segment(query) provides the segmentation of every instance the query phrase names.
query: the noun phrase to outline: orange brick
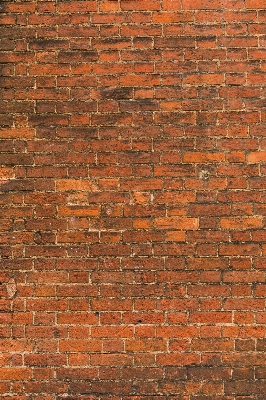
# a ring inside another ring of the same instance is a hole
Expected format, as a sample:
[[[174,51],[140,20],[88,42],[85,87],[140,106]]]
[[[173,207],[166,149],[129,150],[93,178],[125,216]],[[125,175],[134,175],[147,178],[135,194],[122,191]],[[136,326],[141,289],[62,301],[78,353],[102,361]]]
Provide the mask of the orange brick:
[[[239,217],[221,218],[221,227],[224,229],[242,229],[240,230],[246,229],[250,229],[261,228],[263,225],[263,217],[257,217],[253,216],[255,217]]]
[[[216,152],[217,153],[213,153],[209,152],[208,153],[202,152],[187,152],[189,153],[184,153],[183,157],[183,161],[186,162],[194,162],[198,163],[207,162],[220,162],[224,160],[224,154]]]
[[[220,10],[224,5],[224,0],[211,0],[213,1],[207,0],[194,0],[196,1],[190,0],[183,0],[183,9],[185,10],[189,9],[196,10],[210,10],[212,9],[216,10]]]
[[[2,139],[5,138],[13,138],[11,139],[18,138],[31,138],[35,136],[35,132],[33,128],[28,128],[23,127],[19,128],[2,128],[0,131],[0,136]]]
[[[159,229],[179,229],[183,230],[198,229],[198,218],[174,217],[168,218],[164,217],[166,218],[156,218],[155,221],[155,227]]]

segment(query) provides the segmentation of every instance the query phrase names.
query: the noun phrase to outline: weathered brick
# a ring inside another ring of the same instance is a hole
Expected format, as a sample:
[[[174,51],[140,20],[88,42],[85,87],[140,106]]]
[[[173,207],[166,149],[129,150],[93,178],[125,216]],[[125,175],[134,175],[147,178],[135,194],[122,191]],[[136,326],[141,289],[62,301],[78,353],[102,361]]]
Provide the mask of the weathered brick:
[[[0,120],[0,250],[1,260],[0,289],[1,379],[0,389],[3,399],[70,400],[142,400],[150,398],[157,400],[264,400],[265,356],[265,256],[266,248],[265,221],[266,145],[264,88],[266,67],[265,30],[266,15],[264,0],[142,0],[100,1],[90,0],[44,1],[1,1],[0,10],[1,85]]]

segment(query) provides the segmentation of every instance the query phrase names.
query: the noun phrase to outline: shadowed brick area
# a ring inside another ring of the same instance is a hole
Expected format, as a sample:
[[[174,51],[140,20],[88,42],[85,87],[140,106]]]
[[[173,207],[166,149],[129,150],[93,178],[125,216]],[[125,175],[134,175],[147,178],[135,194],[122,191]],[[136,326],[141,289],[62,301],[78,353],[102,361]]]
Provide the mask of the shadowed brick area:
[[[265,224],[266,202],[266,0],[1,0],[0,5],[0,268],[0,400],[266,400],[266,323],[265,300],[266,241]]]

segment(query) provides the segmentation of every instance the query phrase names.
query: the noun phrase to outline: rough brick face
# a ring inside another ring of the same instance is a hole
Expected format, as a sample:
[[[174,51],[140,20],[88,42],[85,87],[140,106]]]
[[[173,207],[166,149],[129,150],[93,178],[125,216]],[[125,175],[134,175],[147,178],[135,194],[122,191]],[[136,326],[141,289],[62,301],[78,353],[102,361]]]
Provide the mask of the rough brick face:
[[[265,231],[266,139],[265,87],[266,83],[266,0],[1,0],[0,5],[0,127],[0,257],[0,307],[0,392],[2,400],[266,400],[266,322],[265,303],[266,235]]]

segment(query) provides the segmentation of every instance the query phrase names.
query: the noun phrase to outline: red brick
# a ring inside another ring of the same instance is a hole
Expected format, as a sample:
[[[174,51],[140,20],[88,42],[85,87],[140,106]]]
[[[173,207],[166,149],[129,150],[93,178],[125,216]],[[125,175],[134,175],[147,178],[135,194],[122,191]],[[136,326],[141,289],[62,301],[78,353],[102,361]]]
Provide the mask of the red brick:
[[[229,312],[193,312],[192,314],[191,312],[190,322],[193,323],[202,323],[206,324],[211,323],[231,323],[232,321],[232,314]]]
[[[230,206],[225,204],[221,204],[212,203],[208,204],[194,204],[190,205],[190,215],[198,216],[199,215],[212,215],[221,216],[230,214]]]
[[[197,301],[194,299],[189,300],[183,299],[179,299],[177,300],[161,300],[158,305],[158,308],[164,310],[168,309],[172,310],[177,308],[181,310],[185,310],[187,309],[192,310],[197,308]],[[186,279],[183,278],[185,283],[187,279],[188,281],[190,276],[192,282],[193,280],[193,274],[187,274],[187,275]],[[178,277],[178,276],[177,272],[176,274],[172,274],[172,276]],[[170,275],[169,272],[168,275]]]
[[[199,355],[195,353],[185,353],[177,354],[171,353],[173,354],[162,354],[158,355],[157,360],[159,367],[160,365],[171,366],[179,366],[197,364],[199,363]]]
[[[120,81],[121,86],[140,86],[138,85],[145,86],[149,86],[160,85],[160,76],[158,75],[152,75],[148,76],[144,75],[129,75],[125,76],[121,76]]]
[[[98,216],[100,211],[98,206],[78,206],[72,205],[74,206],[59,206],[59,210],[58,211],[60,216],[65,216],[63,217],[69,216],[69,217],[73,216],[80,217],[94,216]]]
[[[233,350],[234,342],[233,340],[219,339],[194,339],[192,345],[192,349],[195,351],[201,351],[205,352],[210,350],[210,348],[214,351],[231,351]]]
[[[59,366],[63,364],[65,364],[66,358],[64,355],[56,354],[28,354],[26,355],[25,356],[25,365],[34,366],[48,366],[46,365],[55,366]]]
[[[261,274],[262,271],[225,271],[224,274],[223,279],[224,277],[224,282],[238,282],[242,283],[247,282],[263,282],[263,273]]]
[[[143,0],[139,1],[133,0],[122,0],[121,7],[122,10],[128,10],[138,11],[136,10],[149,11],[160,10],[160,2],[157,0]]]
[[[107,311],[116,310],[126,311],[131,310],[132,305],[130,300],[119,300],[121,301],[114,299],[102,299],[98,300],[92,300],[92,308],[94,311],[99,310]]]
[[[208,190],[219,189],[221,190],[226,188],[227,186],[227,182],[226,178],[218,178],[210,177],[210,179],[208,180],[203,181],[202,179],[192,178],[187,178],[185,182],[185,188],[190,190],[192,189],[205,190],[210,189]]]
[[[87,340],[84,339],[80,340],[60,340],[59,348],[61,352],[65,353],[65,352],[69,353],[78,352],[80,353],[85,352],[91,352],[89,353],[97,352],[101,351],[102,346],[102,342],[98,340]]]
[[[154,12],[153,15],[153,22],[156,23],[177,23],[193,21],[194,16],[192,12],[186,12],[188,13],[182,12],[170,12],[167,10],[178,10],[178,4],[179,0],[175,1],[173,1],[165,0],[165,6],[164,11],[160,12]]]
[[[144,340],[138,339],[140,340],[127,340],[125,345],[126,351],[133,352],[139,352],[152,351],[161,352],[166,350],[166,341],[165,341],[161,339],[157,339],[151,340],[152,339]]]
[[[106,338],[110,337],[117,338],[131,338],[133,335],[133,328],[131,327],[117,327],[109,326],[107,327],[94,327],[92,330],[92,337],[99,338]]]
[[[173,177],[178,176],[189,175],[193,173],[193,168],[192,166],[188,164],[179,165],[171,164],[167,164],[169,165],[155,166],[154,168],[154,172],[155,176],[168,176]]]
[[[37,299],[35,300],[27,300],[27,309],[31,310],[32,311],[43,311],[49,309],[49,311],[62,310],[66,310],[67,308],[67,301],[65,300],[58,300],[60,301],[54,300],[50,300],[49,302],[49,306],[47,307],[47,300]]]
[[[167,338],[171,337],[186,338],[190,338],[197,334],[198,332],[198,328],[196,327],[190,326],[192,327],[186,327],[181,326],[177,327],[165,327],[157,328],[157,335],[158,337]]]
[[[260,249],[258,245],[254,244],[241,244],[237,245],[233,244],[229,244],[225,245],[221,245],[220,248],[220,255],[259,255],[260,253]]]
[[[253,398],[264,400],[265,351],[265,220],[265,106],[263,97],[266,63],[264,28],[266,17],[263,0],[124,0],[120,1],[70,0],[63,2],[30,0],[26,2],[5,1],[1,6],[1,85],[3,89],[1,103],[0,207],[1,323],[0,360],[3,378],[0,388],[3,399],[29,400],[32,396],[38,400],[83,400],[87,399],[140,400],[151,398],[158,400],[227,400]]]
[[[186,84],[200,85],[205,84],[219,85],[223,83],[224,79],[224,76],[221,74],[200,74],[202,75],[196,74],[192,74],[187,76],[183,79],[183,83]]]
[[[91,364],[96,366],[107,365],[111,365],[116,366],[117,364],[126,366],[128,365],[132,365],[133,357],[129,355],[123,354],[93,354],[91,357]]]
[[[183,157],[183,161],[186,162],[194,162],[198,163],[207,162],[220,162],[224,160],[224,155],[221,153],[213,153],[195,152],[187,152],[189,153],[184,153]]]

